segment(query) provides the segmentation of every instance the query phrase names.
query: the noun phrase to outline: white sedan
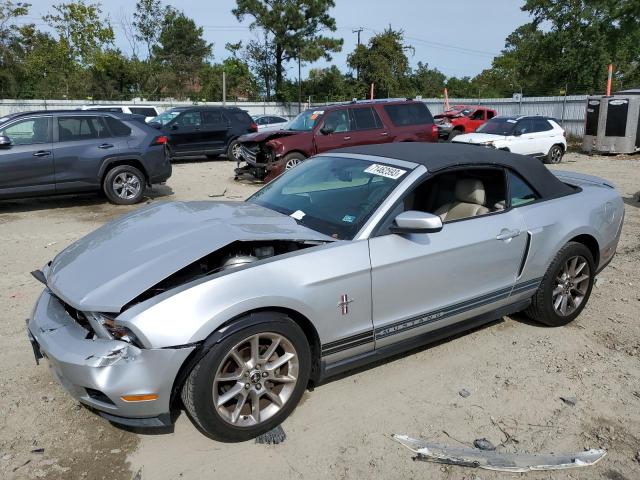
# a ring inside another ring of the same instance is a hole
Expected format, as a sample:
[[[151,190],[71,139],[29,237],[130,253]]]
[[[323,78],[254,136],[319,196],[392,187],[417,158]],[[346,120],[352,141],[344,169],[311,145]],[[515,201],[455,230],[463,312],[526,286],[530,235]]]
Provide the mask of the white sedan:
[[[554,119],[538,116],[523,116],[515,117],[499,116],[490,120],[478,128],[475,133],[464,134],[456,136],[452,141],[458,143],[476,144],[520,154],[541,158],[547,163],[560,163],[567,148],[566,135],[564,130]]]

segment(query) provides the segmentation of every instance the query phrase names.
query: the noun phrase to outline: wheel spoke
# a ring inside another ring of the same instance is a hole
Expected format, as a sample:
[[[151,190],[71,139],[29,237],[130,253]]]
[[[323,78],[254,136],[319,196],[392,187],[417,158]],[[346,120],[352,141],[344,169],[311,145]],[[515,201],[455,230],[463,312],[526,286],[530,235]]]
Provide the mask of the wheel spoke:
[[[563,295],[561,298],[560,310],[563,315],[566,315],[567,311],[568,295]]]
[[[554,298],[561,293],[562,293],[563,289],[564,288],[560,285],[559,285],[553,290],[552,294],[552,298]]]
[[[215,378],[215,382],[224,382],[239,381],[242,377],[242,371],[238,372],[240,373],[229,373],[221,375]]]
[[[260,398],[256,393],[252,391],[250,395],[249,395],[251,399],[251,406],[252,416],[256,424],[260,422]]]
[[[235,408],[231,415],[231,419],[232,423],[236,423],[244,406],[246,403],[248,397],[248,393],[246,393],[247,392],[243,390],[243,392],[242,392]]]
[[[268,361],[271,356],[273,355],[277,348],[280,344],[280,337],[276,337],[278,338],[273,339],[271,344],[264,354],[263,353],[262,358],[264,361]]]
[[[554,303],[554,309],[558,311],[562,302],[563,296],[561,293],[555,300]]]
[[[259,352],[259,335],[256,335],[251,338],[250,344],[251,348],[251,356],[252,366],[256,366],[259,362],[260,357]]]
[[[294,383],[298,380],[296,378],[288,375],[286,376],[278,375],[280,376],[275,376],[269,377],[269,380],[273,382],[284,383]]]
[[[574,274],[574,275],[578,275],[584,268],[587,264],[586,262],[582,262],[576,270]]]
[[[282,408],[283,404],[282,400],[279,395],[274,392],[270,390],[266,390],[265,392],[265,396],[266,396],[277,406]]]
[[[585,274],[575,278],[574,282],[573,282],[576,286],[589,279],[589,275]]]
[[[235,349],[231,351],[229,355],[233,360],[240,368],[244,368],[245,366],[245,362],[238,353]]]
[[[221,395],[218,399],[216,407],[219,407],[224,405],[234,398],[243,391],[243,386],[241,383],[237,383],[227,391]]]
[[[283,355],[273,362],[268,363],[265,367],[266,370],[271,371],[275,370],[280,367],[282,366],[290,360],[295,356],[293,353],[286,352]]]

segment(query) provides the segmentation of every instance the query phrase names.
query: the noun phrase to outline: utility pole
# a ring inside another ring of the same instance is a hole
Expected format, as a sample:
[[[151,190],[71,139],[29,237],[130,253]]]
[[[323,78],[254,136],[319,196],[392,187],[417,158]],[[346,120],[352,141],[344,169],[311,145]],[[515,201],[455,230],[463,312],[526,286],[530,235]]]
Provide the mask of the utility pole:
[[[226,73],[224,70],[222,73],[222,83],[223,97],[222,102],[223,100],[223,106],[227,105],[226,104]]]
[[[361,44],[361,34],[363,31],[364,30],[363,27],[360,27],[357,29],[352,30],[352,33],[356,33],[357,35],[357,45],[360,46]],[[356,79],[359,80],[359,66],[356,66]]]
[[[300,52],[298,52],[298,112],[301,113],[302,109],[302,94],[301,75],[301,65]]]

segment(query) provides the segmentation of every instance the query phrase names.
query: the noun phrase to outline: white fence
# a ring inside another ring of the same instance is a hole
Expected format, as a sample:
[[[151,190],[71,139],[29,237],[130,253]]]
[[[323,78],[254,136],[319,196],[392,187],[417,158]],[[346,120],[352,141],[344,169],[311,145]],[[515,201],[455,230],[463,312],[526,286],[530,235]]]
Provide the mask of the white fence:
[[[450,105],[481,105],[493,108],[501,115],[542,115],[555,118],[563,125],[568,134],[579,137],[583,137],[586,101],[587,95],[574,95],[576,96],[536,97],[524,97],[520,99],[508,98],[484,98],[480,99],[466,98],[450,99]],[[61,109],[74,109],[89,103],[81,100],[0,100],[0,116],[21,111]],[[291,118],[298,113],[297,103],[287,104],[272,102],[227,102],[226,106],[237,106],[247,111],[250,115],[271,114]],[[117,103],[124,105],[154,105],[162,112],[170,107],[195,105],[190,102],[140,102],[131,101]],[[439,98],[422,99],[434,115],[443,112],[443,100]],[[202,102],[198,105],[222,106],[222,102]],[[96,105],[114,103],[112,102],[92,102]]]

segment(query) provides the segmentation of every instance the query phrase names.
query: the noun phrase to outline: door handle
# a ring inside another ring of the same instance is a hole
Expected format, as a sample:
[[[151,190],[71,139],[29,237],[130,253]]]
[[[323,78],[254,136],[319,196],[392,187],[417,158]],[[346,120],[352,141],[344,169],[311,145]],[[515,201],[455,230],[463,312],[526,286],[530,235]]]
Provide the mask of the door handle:
[[[521,234],[521,230],[513,230],[503,229],[496,237],[497,240],[503,240],[501,241],[509,240],[518,236]]]
[[[382,136],[387,136],[389,135],[388,132],[383,132],[379,134]]]
[[[344,140],[351,140],[352,137],[350,136],[346,136],[345,135]]]
[[[115,146],[112,144],[106,144],[106,143],[98,146],[98,148],[103,149],[107,149],[112,148]]]
[[[49,151],[41,151],[43,150],[33,153],[34,158],[35,157],[41,157],[48,156],[52,153]]]

